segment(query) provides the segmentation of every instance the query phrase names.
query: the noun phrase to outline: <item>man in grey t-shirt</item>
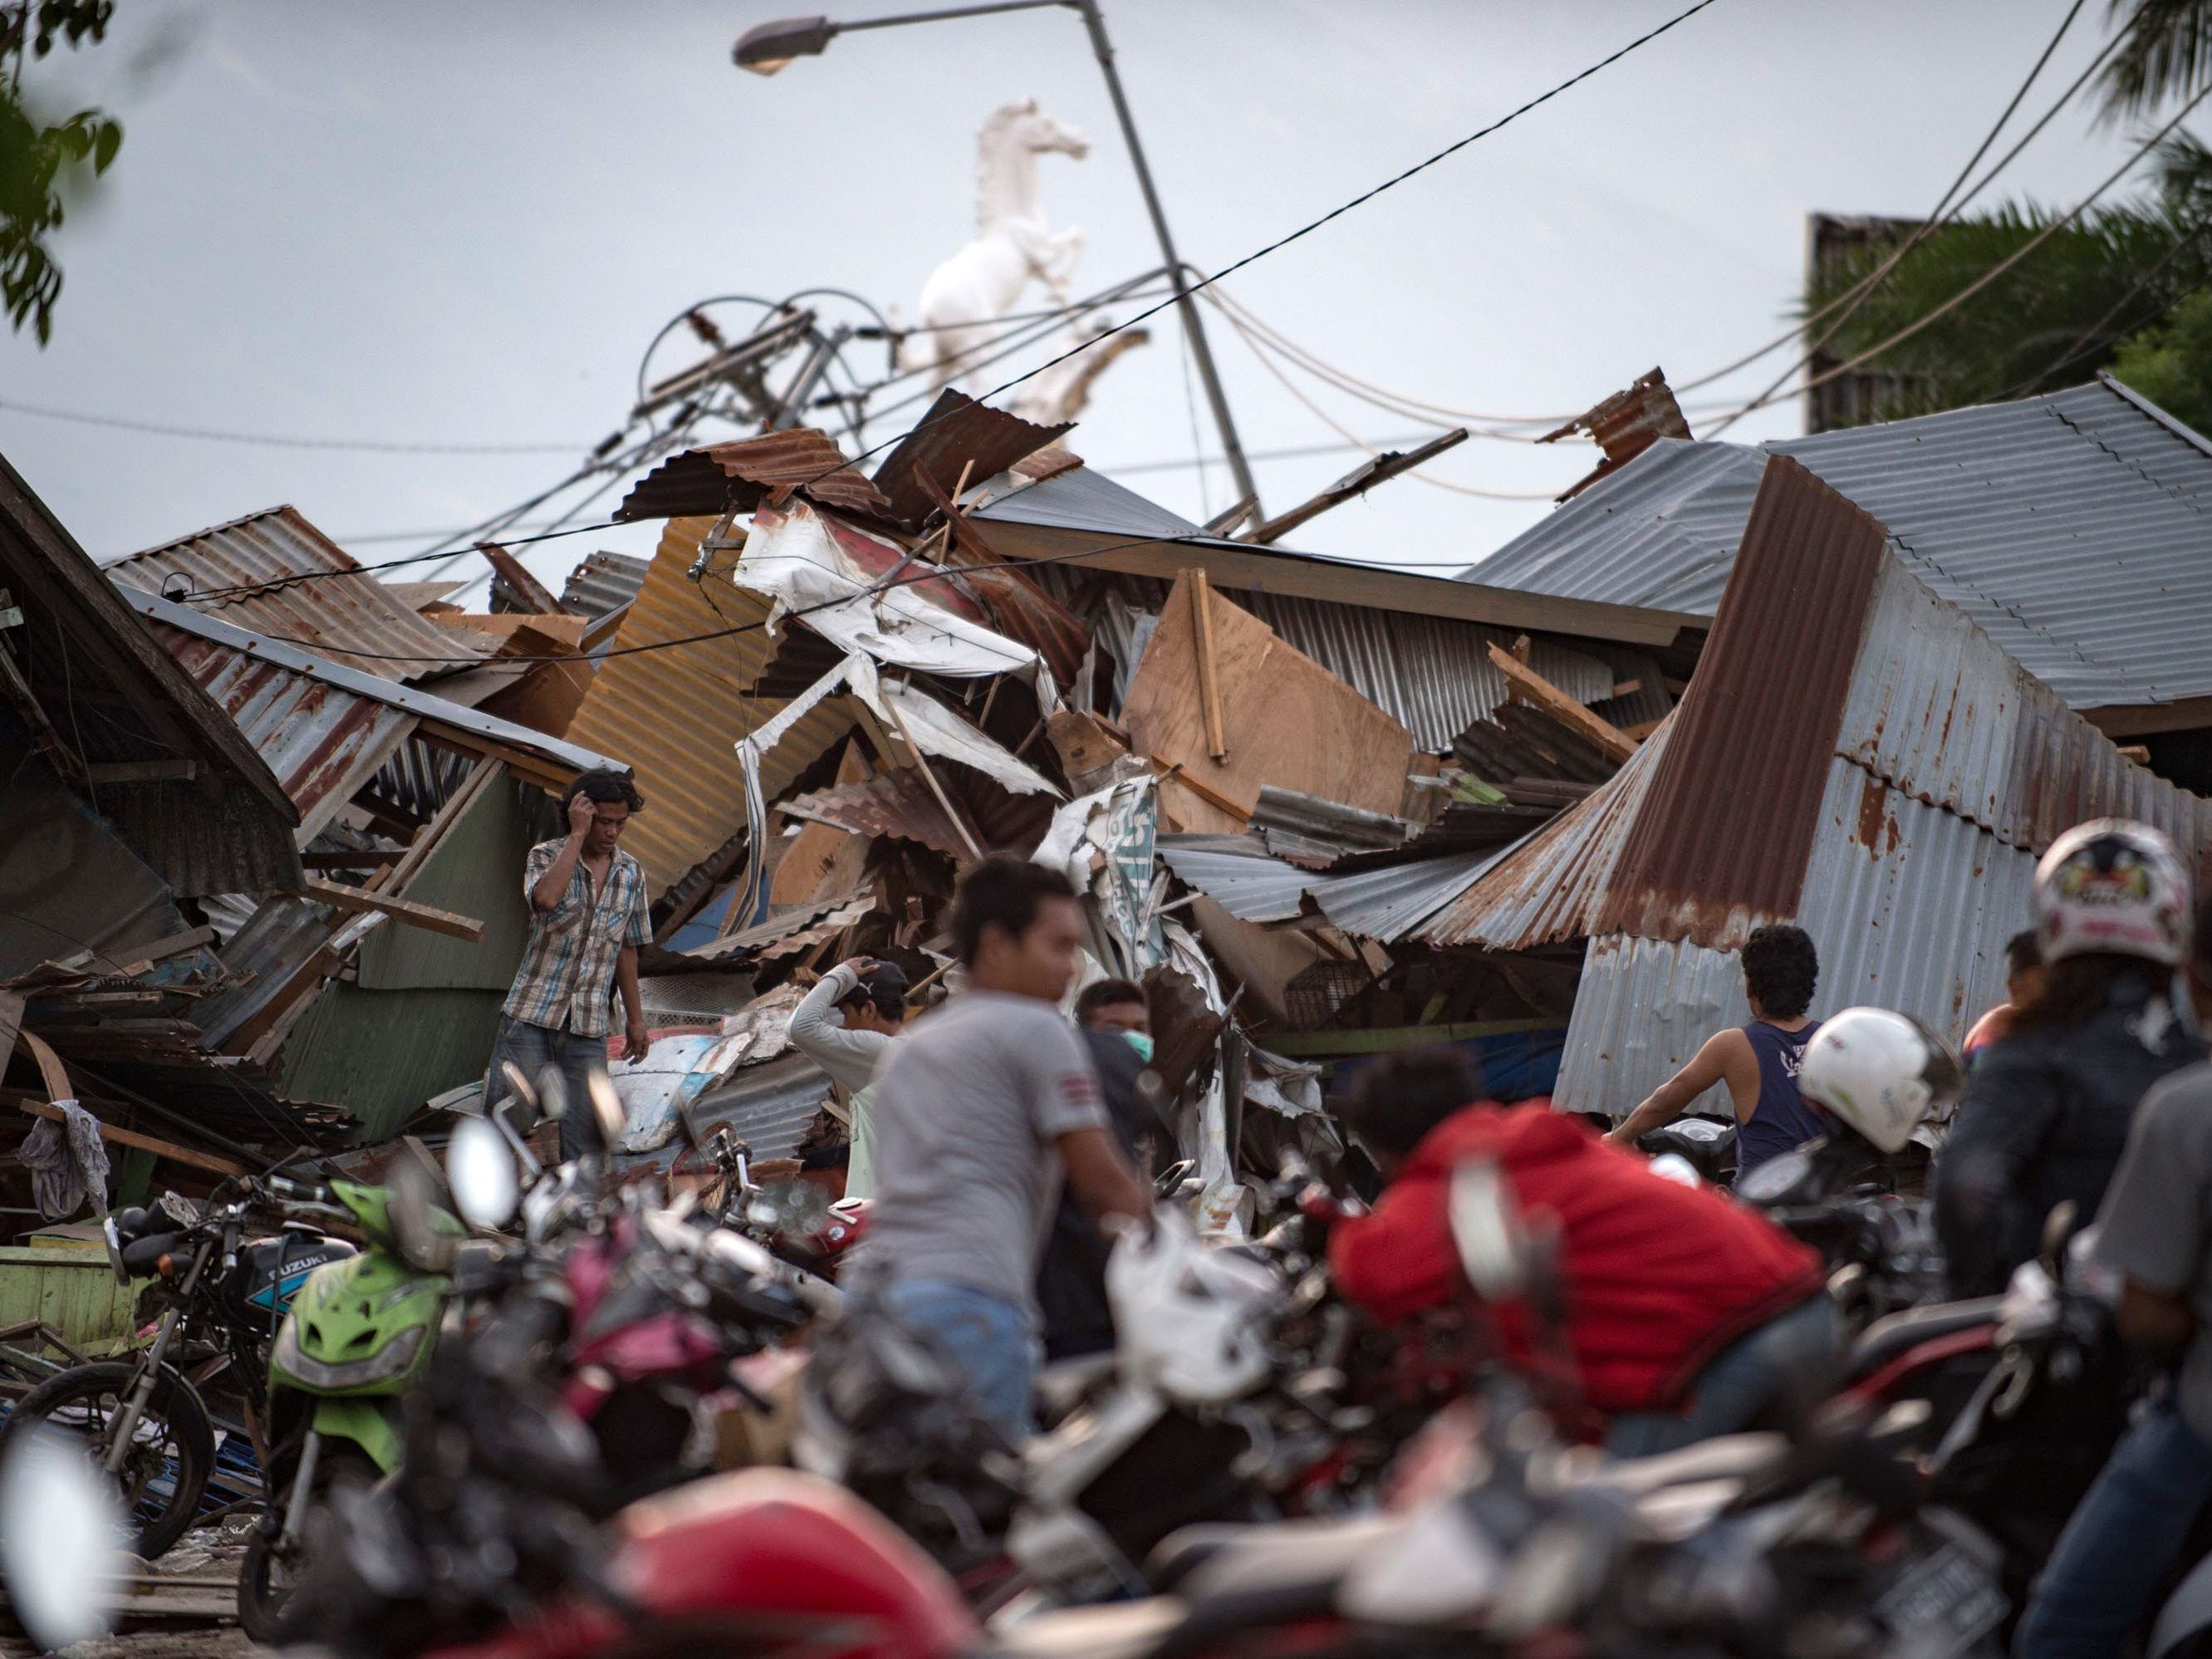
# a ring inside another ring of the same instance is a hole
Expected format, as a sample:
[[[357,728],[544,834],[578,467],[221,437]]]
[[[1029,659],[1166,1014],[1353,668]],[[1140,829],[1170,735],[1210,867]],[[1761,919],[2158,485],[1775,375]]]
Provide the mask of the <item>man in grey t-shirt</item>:
[[[985,1413],[1015,1437],[1028,1431],[1037,1341],[1033,1285],[1062,1178],[1094,1221],[1146,1214],[1151,1196],[1114,1139],[1090,1058],[1057,1006],[1076,973],[1085,922],[1072,886],[1060,872],[1019,860],[995,856],[973,866],[955,896],[951,926],[969,986],[940,1008],[915,1020],[879,1064],[872,1099],[878,1183],[860,1278],[896,1317],[936,1334],[964,1369]]]
[[[2138,1349],[2180,1361],[2173,1387],[2131,1425],[2069,1521],[2032,1595],[2014,1646],[2023,1659],[2118,1654],[2154,1602],[2212,1490],[2212,1063],[2201,1063],[2162,1079],[2145,1095],[2133,1118],[2124,1152],[2098,1216],[2097,1258],[2125,1277],[2116,1320],[2122,1338]],[[2199,910],[2189,981],[2200,1018],[2212,1019],[2212,900]]]

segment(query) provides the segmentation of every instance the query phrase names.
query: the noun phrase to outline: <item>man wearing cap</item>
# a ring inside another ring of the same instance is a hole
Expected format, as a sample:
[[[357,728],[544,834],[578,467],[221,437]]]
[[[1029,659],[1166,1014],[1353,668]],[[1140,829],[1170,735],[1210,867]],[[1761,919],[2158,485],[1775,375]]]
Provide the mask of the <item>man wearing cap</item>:
[[[908,981],[897,965],[859,956],[840,963],[820,979],[794,1010],[787,1030],[792,1044],[846,1089],[850,1097],[850,1156],[845,1189],[847,1197],[872,1196],[872,1139],[868,1122],[868,1092],[878,1063],[903,1026]]]

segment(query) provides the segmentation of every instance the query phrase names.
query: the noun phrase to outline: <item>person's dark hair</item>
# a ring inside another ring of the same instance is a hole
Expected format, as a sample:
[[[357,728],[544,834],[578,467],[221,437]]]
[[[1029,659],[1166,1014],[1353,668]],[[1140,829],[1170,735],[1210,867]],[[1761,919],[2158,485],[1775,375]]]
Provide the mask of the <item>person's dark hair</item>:
[[[2033,928],[2016,933],[2008,940],[2004,948],[2005,971],[2008,979],[2043,965],[2039,936]]]
[[[879,962],[867,975],[860,978],[855,989],[840,1006],[865,1002],[873,1006],[884,1018],[895,1021],[903,1017],[910,983],[904,970],[893,963]]]
[[[1784,1019],[1798,1018],[1809,1007],[1817,985],[1819,961],[1814,943],[1804,929],[1787,923],[1760,926],[1751,933],[1741,955],[1747,990],[1765,1018]]]
[[[581,772],[568,785],[561,797],[561,810],[564,816],[580,793],[596,804],[625,803],[633,815],[643,811],[646,803],[629,774],[600,767]]]
[[[964,963],[973,963],[985,928],[994,924],[1017,939],[1034,924],[1046,901],[1055,898],[1075,899],[1075,888],[1061,872],[1012,855],[996,854],[979,861],[961,879],[951,908],[949,925],[957,957]]]
[[[2169,970],[2137,956],[2101,952],[2073,955],[2046,965],[2039,990],[2014,1013],[2011,1028],[2014,1033],[2038,1031],[2061,1033],[2073,1030],[2108,1006],[2117,988],[2131,981],[2141,986],[2148,994],[2163,996],[2172,982]]]
[[[1131,1004],[1144,1005],[1148,1001],[1144,990],[1133,981],[1109,977],[1090,984],[1079,995],[1073,1010],[1078,1025],[1086,1024],[1091,1017],[1102,1008]]]
[[[1480,1073],[1461,1049],[1439,1046],[1390,1054],[1363,1068],[1341,1112],[1346,1125],[1372,1152],[1388,1158],[1404,1158],[1443,1120],[1484,1097]]]

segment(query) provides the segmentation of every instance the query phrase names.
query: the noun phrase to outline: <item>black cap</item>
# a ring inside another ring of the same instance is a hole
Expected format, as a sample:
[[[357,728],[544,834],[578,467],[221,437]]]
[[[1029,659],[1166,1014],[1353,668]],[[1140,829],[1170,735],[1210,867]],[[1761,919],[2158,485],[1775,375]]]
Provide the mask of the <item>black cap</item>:
[[[903,1009],[910,982],[905,972],[896,963],[881,962],[859,980],[854,996],[864,996],[881,1012],[887,1015],[894,1014]]]

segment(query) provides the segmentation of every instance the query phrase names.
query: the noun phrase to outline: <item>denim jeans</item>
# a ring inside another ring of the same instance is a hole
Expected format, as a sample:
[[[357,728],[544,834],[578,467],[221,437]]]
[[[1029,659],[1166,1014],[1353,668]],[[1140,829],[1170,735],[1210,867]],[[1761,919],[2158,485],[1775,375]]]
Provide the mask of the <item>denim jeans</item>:
[[[1604,1443],[1607,1455],[1620,1458],[1654,1455],[1710,1438],[1744,1431],[1784,1399],[1799,1378],[1818,1383],[1836,1358],[1839,1340],[1834,1306],[1824,1292],[1759,1326],[1717,1354],[1691,1381],[1681,1413],[1629,1413],[1615,1417]]]
[[[564,1110],[560,1123],[560,1143],[562,1159],[573,1159],[582,1151],[582,1116],[592,1109],[586,1091],[592,1077],[606,1070],[606,1037],[589,1037],[502,1016],[487,1073],[484,1097],[487,1110],[510,1093],[501,1071],[502,1061],[513,1060],[536,1088],[542,1073],[550,1068],[559,1073],[564,1091]]]
[[[2014,1654],[2024,1659],[2062,1659],[2067,1656],[2104,1657],[2123,1652],[2135,1627],[2148,1616],[2199,1512],[2212,1491],[2212,1449],[2184,1423],[2169,1399],[2160,1401],[2123,1436],[2108,1462],[2072,1516],[2035,1586],[2015,1634]]]
[[[1038,1350],[1036,1336],[1029,1310],[982,1290],[950,1281],[927,1279],[893,1282],[884,1291],[885,1305],[904,1324],[934,1334],[965,1372],[975,1401],[984,1413],[1017,1444],[1033,1433],[1032,1400]]]

